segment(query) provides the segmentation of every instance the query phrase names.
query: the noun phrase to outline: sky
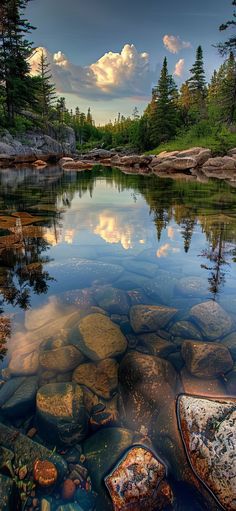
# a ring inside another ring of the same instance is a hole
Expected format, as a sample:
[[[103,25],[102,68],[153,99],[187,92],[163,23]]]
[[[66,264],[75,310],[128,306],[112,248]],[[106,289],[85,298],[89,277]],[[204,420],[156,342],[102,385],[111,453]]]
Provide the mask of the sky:
[[[48,58],[58,94],[65,97],[69,108],[79,107],[84,112],[91,106],[93,116],[97,124],[113,121],[119,112],[124,115],[131,115],[136,105],[141,114],[150,99],[152,86],[157,83],[163,59],[167,55],[169,72],[173,73],[178,86],[188,78],[190,69],[194,61],[197,45],[203,45],[206,75],[208,81],[215,68],[220,66],[222,59],[212,44],[216,44],[227,35],[219,32],[219,25],[232,17],[232,9],[231,0],[136,0],[32,0],[27,7],[27,17],[36,28],[32,36],[35,47],[42,48]],[[32,73],[36,73],[41,50],[37,50],[32,59]]]

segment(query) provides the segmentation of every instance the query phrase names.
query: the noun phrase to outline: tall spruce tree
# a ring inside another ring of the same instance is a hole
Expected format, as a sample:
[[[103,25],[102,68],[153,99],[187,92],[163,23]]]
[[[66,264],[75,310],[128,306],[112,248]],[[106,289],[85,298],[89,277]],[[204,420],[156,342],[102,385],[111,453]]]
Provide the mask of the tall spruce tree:
[[[196,58],[195,62],[193,66],[190,70],[191,75],[188,81],[191,95],[191,108],[193,113],[197,119],[204,117],[206,106],[205,99],[206,101],[206,83],[204,67],[203,58],[203,51],[201,46],[198,46],[196,53]]]
[[[14,124],[15,115],[32,102],[34,91],[32,85],[32,80],[29,75],[29,64],[27,60],[31,53],[32,49],[32,44],[26,38],[33,28],[29,22],[23,16],[24,10],[30,0],[1,0],[0,9],[0,80],[4,92],[5,114],[8,124]]]
[[[38,69],[38,110],[44,120],[47,122],[49,121],[51,112],[52,112],[52,108],[56,98],[56,93],[55,86],[52,80],[52,76],[50,72],[50,66],[47,60],[47,57],[43,49],[40,54],[40,59]]]
[[[222,55],[226,55],[227,53],[232,52],[236,55],[236,37],[235,32],[234,34],[230,36],[227,40],[223,42],[218,44],[218,47],[219,51]],[[234,28],[235,30],[236,24],[236,12],[234,9],[233,14],[233,19],[228,21],[224,23],[219,27],[220,31],[225,31],[225,30]],[[233,0],[232,3],[233,6],[236,6],[236,0]]]
[[[215,71],[208,88],[208,110],[210,119],[214,122],[231,124],[235,121],[236,115],[236,61],[233,52],[230,52],[230,55],[220,67],[218,71]]]
[[[177,101],[178,95],[177,88],[172,76],[168,72],[167,60],[165,56],[158,85],[153,89],[152,100],[150,106],[150,137],[151,141],[154,146],[169,139],[175,135],[178,122],[178,112]]]

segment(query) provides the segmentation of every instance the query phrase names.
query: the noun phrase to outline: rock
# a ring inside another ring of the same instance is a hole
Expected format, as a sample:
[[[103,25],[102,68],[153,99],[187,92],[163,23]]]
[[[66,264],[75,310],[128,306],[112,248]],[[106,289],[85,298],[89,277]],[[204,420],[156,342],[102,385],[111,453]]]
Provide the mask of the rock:
[[[176,288],[176,292],[181,294],[184,296],[194,297],[198,296],[200,297],[205,296],[208,292],[206,281],[203,278],[195,276],[197,277],[184,277],[178,280],[178,282],[175,287]]]
[[[139,431],[142,427],[149,428],[151,424],[152,417],[155,411],[156,415],[167,400],[174,400],[177,384],[177,375],[172,365],[167,361],[163,359],[134,351],[127,354],[123,359],[120,365],[119,372],[119,382],[126,415],[126,423],[135,430]],[[163,395],[166,398],[163,400]]]
[[[98,281],[101,283],[108,283],[113,282],[121,276],[123,272],[123,268],[118,265],[85,259],[72,258],[65,262],[50,262],[47,270],[54,274],[56,278],[59,274],[61,283],[65,280],[67,284],[67,290],[70,286],[72,290],[76,285],[76,288],[84,288],[92,285],[94,281]]]
[[[64,166],[62,165],[69,162],[74,162],[74,159],[70,157],[64,157],[60,159],[59,164],[60,166]]]
[[[174,170],[188,170],[196,167],[197,166],[197,162],[195,158],[193,157],[182,157],[178,155],[175,159],[171,161],[171,165]]]
[[[185,361],[188,371],[193,375],[200,378],[214,378],[230,371],[233,366],[233,361],[229,351],[226,347],[219,343],[208,343],[191,341],[185,340],[182,345],[182,355]]]
[[[119,165],[123,165],[129,167],[131,167],[135,165],[140,163],[140,157],[135,155],[130,155],[132,156],[124,156],[120,157],[119,161]]]
[[[138,275],[142,275],[146,277],[153,278],[157,275],[158,271],[158,266],[159,265],[148,262],[143,263],[138,260],[134,259],[129,259],[126,261],[125,259],[122,263],[122,264],[126,270],[130,272],[137,273]]]
[[[190,313],[190,318],[195,321],[205,337],[210,340],[214,340],[224,336],[232,330],[233,323],[231,318],[222,308],[219,304],[212,300],[213,301],[209,301],[203,302],[191,308]]]
[[[94,163],[85,162],[81,161],[68,161],[70,162],[65,162],[62,166],[63,170],[67,170],[71,171],[72,170],[81,171],[86,170],[90,170],[93,168],[94,164]]]
[[[53,485],[56,483],[58,476],[57,468],[56,467],[51,461],[45,460],[36,460],[34,464],[33,474],[34,476],[34,480],[39,486],[44,487],[48,487]]]
[[[74,482],[70,479],[66,479],[63,483],[62,488],[62,499],[67,500],[73,500],[74,495],[76,490],[76,486]]]
[[[74,371],[73,376],[73,381],[79,384],[84,385],[92,390],[96,394],[106,399],[110,399],[113,391],[117,388],[118,384],[118,365],[116,361],[112,359],[105,359],[96,364],[90,363],[82,364]]]
[[[96,502],[96,495],[92,492],[88,492],[80,488],[79,487],[76,491],[75,498],[79,503],[83,511],[93,511],[95,510]]]
[[[170,353],[167,358],[167,359],[173,366],[177,372],[180,372],[184,365],[184,361],[182,356],[180,352],[173,352],[175,353]]]
[[[25,376],[36,375],[38,371],[39,365],[39,352],[35,350],[30,353],[19,353],[16,351],[10,360],[8,368],[10,372],[10,375],[15,376]]]
[[[202,340],[202,336],[199,330],[189,321],[178,321],[171,327],[169,331],[170,333],[173,337],[177,337],[185,339],[191,339]]]
[[[165,476],[165,466],[146,448],[137,446],[129,450],[111,473],[104,479],[112,499],[114,508],[118,511],[125,511],[131,509],[138,511],[144,510],[153,511],[157,509],[158,498],[157,495],[157,489]]]
[[[82,354],[74,345],[68,345],[61,348],[42,352],[39,357],[39,361],[41,366],[44,370],[53,371],[60,373],[65,373],[69,371],[73,371],[83,360],[84,358]]]
[[[58,301],[55,297],[51,297],[46,304],[34,309],[30,309],[25,312],[25,325],[26,329],[31,331],[38,329],[51,322],[55,319],[55,320],[63,313],[64,313],[62,305]]]
[[[166,358],[171,353],[175,352],[177,349],[174,343],[171,342],[160,337],[156,334],[155,333],[151,333],[149,334],[142,334],[138,336],[138,341],[145,347],[146,347],[150,355],[151,354],[157,356],[161,358]]]
[[[124,353],[127,347],[127,342],[119,327],[115,324],[107,317],[101,314],[90,314],[82,319],[79,323],[79,335],[80,333],[79,347],[82,353],[92,360],[97,361],[102,359],[115,357]]]
[[[180,396],[178,403],[179,426],[180,426],[185,448],[193,469],[198,478],[205,484],[219,502],[224,509],[230,511],[235,509],[235,489],[236,467],[236,443],[232,440],[235,436],[235,425],[236,417],[235,400],[212,400],[189,396]]]
[[[59,505],[61,506],[57,507],[56,511],[83,511],[83,510],[79,504],[75,503],[71,503],[64,505]]]
[[[211,156],[211,150],[199,147],[195,147],[187,150],[181,151],[178,155],[178,157],[194,157],[194,158],[197,162],[198,166],[200,166],[204,164]]]
[[[232,332],[232,333],[228,335],[221,340],[222,345],[224,345],[229,350],[234,361],[236,361],[236,332]]]
[[[56,466],[58,474],[58,482],[62,481],[67,471],[67,465],[61,456],[54,453],[42,445],[32,440],[15,429],[14,428],[10,428],[1,423],[0,424],[0,442],[2,446],[14,452],[14,462],[15,466],[26,465],[28,469],[28,481],[31,478],[36,460],[49,460]]]
[[[128,313],[130,305],[128,297],[124,290],[114,288],[109,286],[106,286],[95,289],[94,293],[94,297],[98,305],[103,309],[107,311],[111,314],[119,314],[124,315]]]
[[[0,389],[0,409],[4,415],[10,418],[15,419],[21,417],[23,417],[29,413],[34,410],[37,388],[38,386],[36,377],[30,377],[26,378],[22,377],[14,378],[7,381]]]
[[[43,498],[41,501],[41,504],[40,511],[51,511],[51,505],[49,501]]]
[[[37,423],[39,428],[40,434],[55,445],[55,443],[59,445],[61,444],[72,445],[80,441],[86,436],[87,430],[87,418],[83,398],[83,392],[80,386],[73,383],[50,383],[40,388],[37,394]]]
[[[45,161],[41,160],[37,160],[32,164],[36,167],[46,167],[47,165],[47,163]]]
[[[225,386],[220,379],[215,378],[211,379],[199,378],[190,374],[185,367],[183,368],[180,374],[183,392],[187,394],[191,394],[199,396],[213,397],[218,396],[226,396],[226,390]]]
[[[172,308],[164,306],[154,306],[137,305],[131,307],[130,312],[130,319],[131,325],[133,329],[136,333],[150,332],[154,332],[158,329],[163,328],[168,324],[177,311],[177,309]]]
[[[151,297],[155,302],[162,303],[166,305],[169,305],[175,291],[175,285],[177,281],[176,277],[171,274],[167,271],[159,270],[158,278],[150,280],[144,284],[143,288],[147,295]]]
[[[20,499],[18,497],[16,486],[14,481],[11,479],[1,474],[0,475],[0,507],[1,511],[11,511],[16,510],[21,508],[17,507],[19,506]]]
[[[229,156],[225,156],[223,157],[219,157],[211,158],[206,161],[203,166],[203,172],[207,172],[206,171],[210,173],[215,171],[216,170],[236,170],[236,162],[235,158]]]

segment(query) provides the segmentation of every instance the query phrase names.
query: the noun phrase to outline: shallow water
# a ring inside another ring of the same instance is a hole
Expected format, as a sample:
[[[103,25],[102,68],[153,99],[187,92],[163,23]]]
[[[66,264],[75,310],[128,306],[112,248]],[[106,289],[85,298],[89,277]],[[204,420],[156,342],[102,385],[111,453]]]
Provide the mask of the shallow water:
[[[225,337],[236,330],[236,245],[236,190],[221,181],[200,182],[188,180],[174,180],[123,174],[119,170],[99,168],[88,173],[64,172],[58,167],[52,167],[44,170],[10,169],[0,171],[0,253],[1,327],[2,331],[1,362],[4,380],[23,376],[36,378],[38,387],[53,382],[71,382],[75,363],[58,368],[51,362],[43,367],[38,357],[41,352],[70,345],[82,349],[75,335],[75,324],[90,313],[106,314],[121,330],[131,354],[157,356],[171,365],[177,384],[163,380],[162,395],[156,406],[158,411],[163,405],[172,400],[174,405],[178,393],[186,392],[194,395],[235,397],[235,367],[236,349],[231,338],[230,351],[233,363],[212,377],[212,370],[203,377],[189,374],[181,349],[184,340],[224,343]],[[108,427],[128,428],[133,431],[137,442],[152,441],[152,449],[171,465],[167,452],[155,441],[158,431],[153,432],[153,410],[143,410],[143,420],[134,413],[132,399],[122,378],[127,378],[124,367],[119,374],[119,389],[114,385],[109,397],[93,390],[93,407],[87,408],[90,422],[86,443],[100,429]],[[175,314],[160,327],[135,329],[130,319],[130,306],[141,304],[175,308]],[[211,335],[191,312],[192,307],[210,301],[218,303],[223,309],[228,321],[226,326],[219,325],[216,335]],[[10,415],[3,414],[2,420],[26,432],[29,426],[35,425],[35,403],[31,404],[24,415],[12,409]],[[193,503],[191,491],[186,487],[186,498],[183,490],[176,489],[176,509],[187,509],[190,501],[193,509],[204,509],[204,496]],[[53,448],[53,441],[46,427],[38,426],[38,440]],[[99,360],[84,349],[83,364]],[[112,356],[121,364],[125,353],[117,349]],[[159,337],[159,347],[149,336],[151,331]],[[177,480],[176,469],[171,466],[171,477]],[[92,408],[100,405],[100,417]],[[170,394],[165,390],[167,382],[172,388]],[[119,403],[124,396],[127,403]]]

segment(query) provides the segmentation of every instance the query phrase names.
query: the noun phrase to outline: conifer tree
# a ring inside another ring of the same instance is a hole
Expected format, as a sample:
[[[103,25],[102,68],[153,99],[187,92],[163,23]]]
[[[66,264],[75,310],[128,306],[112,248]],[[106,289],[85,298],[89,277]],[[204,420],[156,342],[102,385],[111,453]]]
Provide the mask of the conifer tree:
[[[206,104],[205,106],[206,92],[206,83],[204,67],[203,59],[203,55],[202,46],[198,46],[196,53],[196,58],[195,62],[193,66],[190,70],[191,75],[188,81],[191,94],[191,102],[192,110],[195,115],[197,119],[204,117],[205,110]]]
[[[236,55],[236,36],[235,34],[230,37],[225,42],[221,43],[218,44],[218,48],[220,53],[223,55],[229,54],[227,53],[232,52]],[[233,19],[226,22],[222,24],[219,28],[220,31],[224,31],[228,29],[228,28],[232,28],[231,29],[236,27],[236,12],[234,9],[233,14]],[[233,6],[236,6],[236,0],[233,0],[232,3]]]
[[[54,83],[52,81],[52,76],[50,72],[50,66],[48,62],[44,51],[42,49],[40,56],[40,60],[38,68],[38,74],[39,78],[38,83],[38,105],[39,111],[43,118],[47,123],[50,118],[50,114],[52,110],[53,105],[56,98],[56,92]]]

